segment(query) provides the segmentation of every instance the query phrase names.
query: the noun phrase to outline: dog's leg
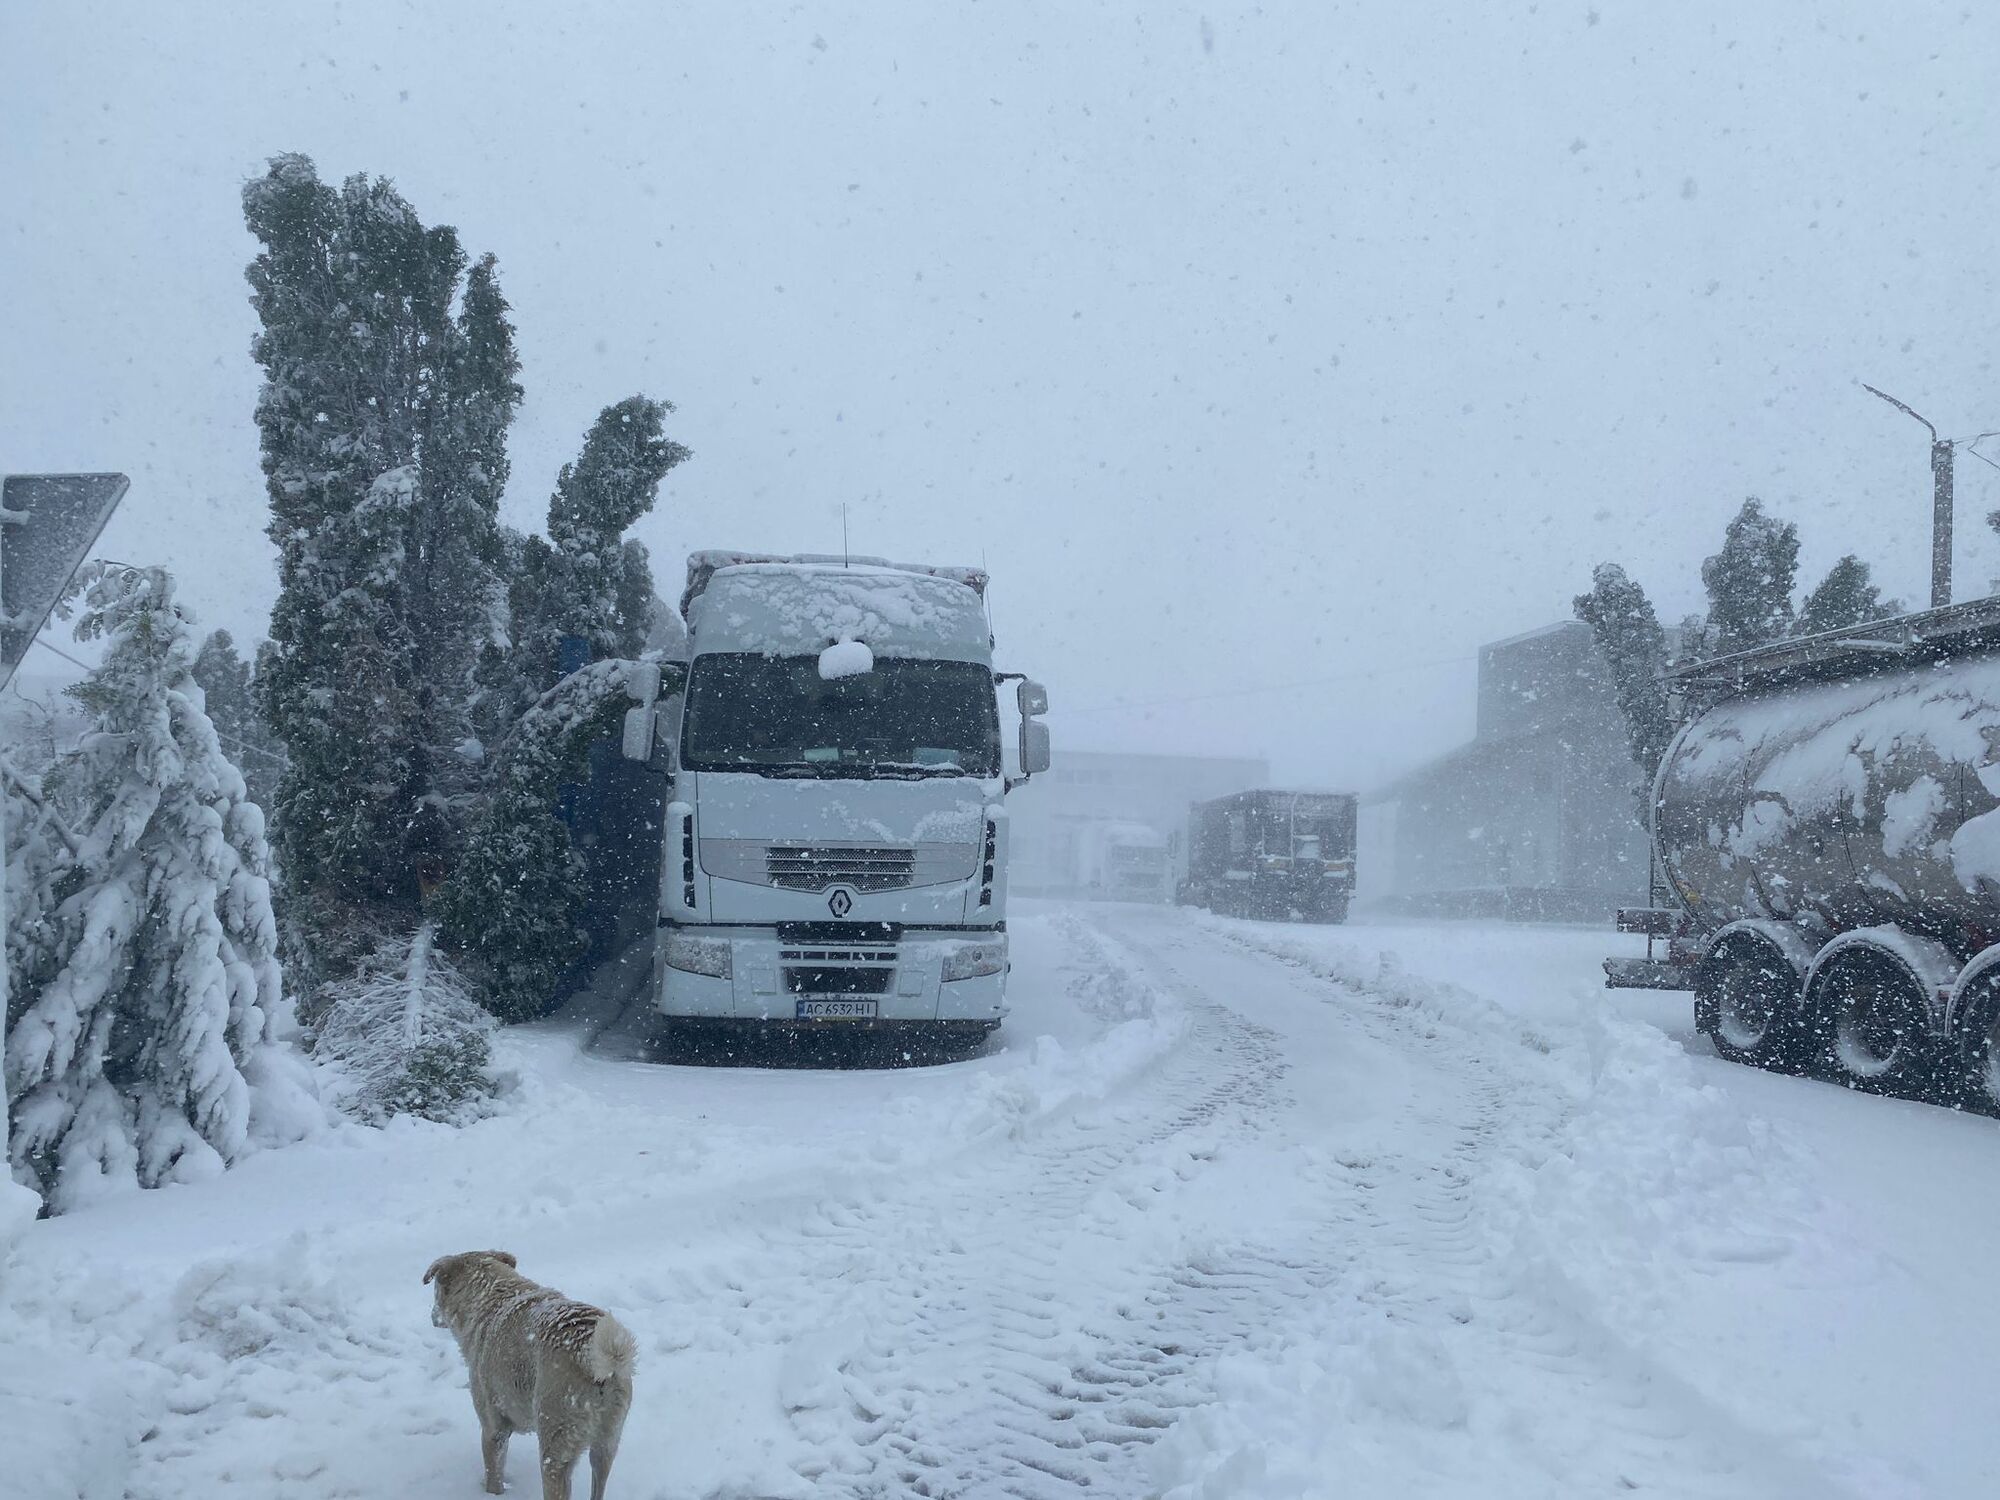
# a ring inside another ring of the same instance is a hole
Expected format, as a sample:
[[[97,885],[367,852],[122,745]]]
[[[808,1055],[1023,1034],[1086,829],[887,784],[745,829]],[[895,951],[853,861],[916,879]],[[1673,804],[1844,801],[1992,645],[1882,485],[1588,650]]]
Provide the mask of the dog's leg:
[[[617,1447],[615,1441],[602,1442],[591,1447],[589,1451],[591,1474],[590,1500],[604,1500],[605,1490]]]
[[[505,1492],[504,1471],[505,1457],[512,1430],[505,1420],[496,1416],[491,1422],[482,1420],[482,1451],[485,1473],[485,1488],[487,1493],[497,1495]]]
[[[579,1455],[578,1450],[567,1448],[552,1448],[545,1443],[541,1451],[541,1466],[544,1500],[570,1500],[572,1474]]]

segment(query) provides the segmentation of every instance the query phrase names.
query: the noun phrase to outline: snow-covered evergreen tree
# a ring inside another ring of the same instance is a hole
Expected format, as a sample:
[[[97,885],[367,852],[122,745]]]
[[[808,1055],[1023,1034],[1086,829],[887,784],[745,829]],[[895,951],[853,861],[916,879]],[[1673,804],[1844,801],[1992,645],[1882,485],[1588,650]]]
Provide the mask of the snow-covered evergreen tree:
[[[489,254],[471,267],[449,349],[446,372],[422,455],[423,490],[413,511],[408,569],[408,606],[416,652],[420,773],[428,794],[442,800],[454,827],[462,822],[481,777],[482,735],[490,732],[494,717],[485,707],[491,659],[507,648],[507,571],[497,509],[509,474],[505,440],[522,394],[507,305],[498,287],[494,258]]]
[[[56,803],[75,809],[75,852],[29,876],[39,894],[21,893],[25,911],[45,925],[37,937],[10,923],[9,959],[21,964],[19,1015],[11,1015],[5,1066],[14,1174],[60,1211],[118,1186],[186,1180],[220,1171],[252,1139],[296,1139],[319,1119],[308,1076],[289,1052],[263,817],[219,743],[192,672],[199,639],[164,570],[103,566],[90,572],[78,636],[108,641],[103,661],[73,693],[92,713],[96,727],[48,778]]]
[[[206,637],[192,667],[192,675],[203,690],[207,711],[222,743],[224,751],[243,774],[251,800],[266,808],[274,795],[283,761],[283,749],[271,734],[256,700],[252,666],[237,653],[232,635],[225,629],[216,629]]]
[[[652,507],[664,476],[691,455],[687,448],[664,435],[665,419],[675,408],[669,403],[636,395],[603,409],[590,428],[577,459],[561,468],[547,514],[548,540],[532,536],[521,540],[512,591],[519,701],[525,707],[557,679],[560,642],[566,635],[584,640],[587,660],[636,657],[644,648],[653,625],[654,585],[647,550],[623,533]]]
[[[1779,639],[1789,632],[1793,617],[1791,597],[1796,575],[1799,541],[1796,525],[1765,515],[1761,501],[1752,496],[1728,524],[1721,550],[1704,561],[1701,572],[1710,603],[1708,622],[1717,654],[1729,654]]]
[[[261,702],[288,760],[273,806],[293,912],[321,969],[336,974],[360,957],[354,936],[415,925],[420,867],[449,857],[476,800],[483,656],[502,639],[504,595],[496,505],[506,477],[505,434],[520,396],[511,332],[490,257],[473,267],[458,295],[466,260],[452,229],[426,227],[387,181],[356,176],[336,190],[320,182],[308,158],[282,156],[244,190],[245,220],[263,247],[248,272],[261,327],[252,350],[267,374],[257,413],[280,566],[280,595],[257,677]]]
[[[604,409],[590,428],[576,462],[562,467],[548,511],[548,536],[562,562],[563,588],[556,602],[555,620],[558,632],[587,638],[593,659],[636,655],[643,643],[653,582],[644,547],[623,535],[632,524],[652,509],[660,483],[668,472],[691,455],[689,449],[665,436],[665,417],[675,409],[667,402],[635,395]]]
[[[31,1001],[53,977],[62,950],[56,912],[76,880],[77,841],[45,795],[38,780],[0,760],[5,796],[6,959],[8,966],[8,1011],[4,1021],[10,1032]]]
[[[338,1064],[338,1100],[347,1111],[372,1124],[403,1112],[441,1121],[458,1119],[494,1089],[487,1073],[493,1018],[478,1005],[464,976],[437,946],[435,925],[426,921],[413,935],[386,938],[363,960],[353,975],[327,987],[325,1013],[318,1030],[318,1051]]]
[[[557,980],[584,949],[582,863],[558,814],[559,785],[582,780],[589,744],[612,731],[629,703],[626,687],[633,663],[606,659],[566,677],[522,717],[501,751],[496,785],[481,822],[434,906],[444,935],[464,955],[481,986],[483,1003],[504,1020],[521,1020],[545,1013],[555,998]]]
[[[1574,598],[1575,616],[1589,625],[1610,670],[1619,706],[1625,722],[1631,754],[1649,787],[1673,730],[1662,677],[1666,666],[1665,636],[1653,607],[1641,586],[1616,564],[1606,563],[1594,569],[1592,591]]]
[[[1799,614],[1798,631],[1804,636],[1881,619],[1902,612],[1898,602],[1881,600],[1879,587],[1873,584],[1869,565],[1850,553],[1838,560],[1823,580],[1806,597]]]

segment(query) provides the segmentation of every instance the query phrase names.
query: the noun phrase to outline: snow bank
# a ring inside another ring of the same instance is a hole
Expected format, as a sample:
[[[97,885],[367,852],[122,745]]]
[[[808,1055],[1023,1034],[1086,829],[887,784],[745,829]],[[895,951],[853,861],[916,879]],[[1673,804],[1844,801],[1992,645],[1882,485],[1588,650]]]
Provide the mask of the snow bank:
[[[940,1110],[936,1101],[898,1106],[904,1118],[877,1143],[878,1159],[893,1165],[937,1155],[940,1140],[962,1145],[992,1138],[1017,1138],[1036,1121],[1085,1101],[1103,1098],[1169,1053],[1188,1031],[1186,1010],[1146,981],[1139,961],[1113,940],[1067,921],[1062,935],[1086,960],[1069,981],[1070,997],[1079,1009],[1106,1027],[1084,1044],[1067,1046],[1054,1035],[1037,1035],[1028,1043],[1024,1063],[975,1074],[965,1089]],[[920,1125],[910,1115],[919,1109],[928,1122]]]
[[[0,1338],[0,1410],[7,1412],[5,1470],[6,1494],[45,1500],[125,1500],[132,1450],[143,1432],[119,1384],[94,1362],[58,1357],[44,1345],[22,1339],[10,1328]]]

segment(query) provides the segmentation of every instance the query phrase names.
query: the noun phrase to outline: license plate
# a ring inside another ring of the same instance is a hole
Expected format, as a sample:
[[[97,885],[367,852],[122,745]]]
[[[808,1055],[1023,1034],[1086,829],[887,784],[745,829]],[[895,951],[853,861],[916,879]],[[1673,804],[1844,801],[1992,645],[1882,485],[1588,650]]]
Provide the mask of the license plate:
[[[876,1018],[878,1002],[874,999],[840,998],[801,998],[796,1001],[796,1018],[803,1020],[856,1020]]]

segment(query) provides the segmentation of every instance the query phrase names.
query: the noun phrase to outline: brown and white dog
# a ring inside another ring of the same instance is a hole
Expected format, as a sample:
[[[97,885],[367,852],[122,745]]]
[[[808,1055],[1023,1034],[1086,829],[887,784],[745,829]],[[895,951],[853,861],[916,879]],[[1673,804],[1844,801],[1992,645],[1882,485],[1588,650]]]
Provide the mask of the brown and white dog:
[[[486,1491],[504,1493],[504,1460],[509,1437],[518,1430],[538,1435],[544,1500],[569,1500],[571,1476],[578,1458],[587,1450],[591,1461],[591,1500],[601,1500],[632,1398],[636,1340],[626,1328],[602,1309],[572,1300],[517,1273],[515,1255],[502,1251],[472,1251],[440,1257],[424,1272],[423,1284],[435,1284],[434,1324],[451,1329],[467,1363],[472,1399],[481,1425]]]

